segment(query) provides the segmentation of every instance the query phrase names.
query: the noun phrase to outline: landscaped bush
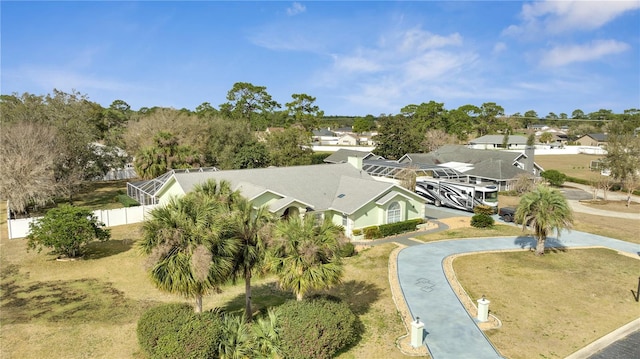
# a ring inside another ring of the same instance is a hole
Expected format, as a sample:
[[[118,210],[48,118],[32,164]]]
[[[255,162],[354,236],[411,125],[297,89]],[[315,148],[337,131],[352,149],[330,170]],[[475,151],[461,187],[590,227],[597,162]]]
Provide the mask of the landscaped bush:
[[[355,246],[350,242],[346,242],[341,246],[339,255],[344,258],[353,256],[355,253]]]
[[[153,357],[157,343],[160,338],[168,333],[179,331],[183,324],[187,323],[193,314],[193,308],[186,304],[166,304],[149,309],[142,315],[138,322],[137,331],[138,341],[143,351]]]
[[[373,239],[385,237],[397,234],[416,230],[416,227],[424,222],[421,218],[388,224],[384,224],[379,226],[372,226],[363,228],[364,235],[366,239]]]
[[[363,229],[364,235],[366,239],[371,239],[380,238],[381,236],[378,226],[369,226],[371,227],[366,227]]]
[[[362,229],[356,229],[352,230],[353,237],[354,236],[358,236],[363,234],[363,233]]]
[[[182,325],[177,332],[174,331],[166,333],[158,339],[156,347],[154,349],[153,358],[170,358],[179,359],[186,358],[191,359],[210,358],[214,358],[219,356],[218,346],[222,339],[223,328],[220,313],[213,311],[204,312],[200,314],[195,314],[192,309],[189,320]]]
[[[379,230],[381,235],[381,237],[385,237],[397,234],[416,230],[417,225],[423,223],[422,219],[412,219],[404,221],[388,224],[384,224],[379,226]]]
[[[474,206],[473,212],[476,214],[481,214],[490,215],[494,214],[494,208],[486,205],[479,205],[475,207]]]
[[[218,357],[218,345],[221,339],[222,329],[220,313],[216,311],[210,311],[199,314],[195,314],[192,306],[185,304],[168,304],[152,308],[145,312],[138,321],[137,334],[139,343],[143,351],[151,358],[207,358]]]
[[[541,177],[545,178],[552,186],[556,186],[557,187],[562,186],[562,185],[566,180],[567,176],[565,174],[553,169],[551,170],[544,171],[541,173]]]
[[[362,332],[362,326],[357,317],[346,304],[333,297],[314,297],[301,301],[289,301],[280,306],[280,334],[282,357],[290,359],[304,359],[331,358],[340,350],[359,339]]]
[[[475,214],[471,219],[471,226],[478,228],[484,228],[491,227],[493,226],[495,222],[492,216],[485,214],[480,213],[482,214]]]
[[[589,180],[573,177],[567,176],[566,179],[566,181],[580,184],[587,185],[592,185],[592,182]]]

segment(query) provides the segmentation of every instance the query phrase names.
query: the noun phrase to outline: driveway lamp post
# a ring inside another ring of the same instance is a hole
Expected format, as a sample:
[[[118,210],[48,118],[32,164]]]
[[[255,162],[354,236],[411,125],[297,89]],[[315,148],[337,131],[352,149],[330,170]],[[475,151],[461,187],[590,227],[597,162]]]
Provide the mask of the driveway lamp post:
[[[419,317],[416,317],[416,320],[411,322],[411,346],[415,348],[419,347],[423,345],[423,339],[424,323],[420,322]]]
[[[478,304],[478,307],[477,320],[481,322],[485,322],[488,320],[488,316],[489,306],[490,301],[486,299],[484,295],[481,299],[477,300]]]

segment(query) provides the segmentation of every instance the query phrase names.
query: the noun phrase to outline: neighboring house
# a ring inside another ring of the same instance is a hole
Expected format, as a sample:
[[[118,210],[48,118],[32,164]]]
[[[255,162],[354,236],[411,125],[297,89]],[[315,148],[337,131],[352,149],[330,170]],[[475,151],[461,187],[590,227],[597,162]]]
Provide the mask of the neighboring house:
[[[326,158],[325,157],[324,162],[329,163],[347,163],[350,157],[362,158],[364,160],[380,160],[385,159],[380,156],[378,156],[370,152],[361,151],[348,149],[339,149]]]
[[[353,131],[351,126],[346,126],[348,127],[344,127],[338,128],[333,130],[334,133],[339,136],[347,134],[353,134]]]
[[[603,133],[590,133],[592,134],[587,134],[577,139],[576,141],[579,145],[586,146],[597,146],[599,147],[607,144],[607,134]]]
[[[338,145],[343,145],[354,146],[358,145],[358,138],[351,134],[344,134],[339,136],[338,141]]]
[[[479,149],[523,149],[526,147],[527,139],[526,137],[518,135],[508,135],[508,143],[506,148],[503,147],[504,135],[486,135],[470,141],[469,146],[470,148]]]
[[[343,226],[347,235],[351,237],[354,229],[424,217],[425,204],[423,198],[411,191],[394,184],[377,181],[362,170],[362,158],[351,157],[347,163],[286,167],[277,167],[209,172],[170,173],[152,181],[154,190],[151,195],[158,204],[166,204],[172,197],[185,195],[197,185],[212,179],[219,181],[225,180],[230,182],[233,190],[238,190],[256,206],[266,205],[270,212],[278,216],[286,216],[310,214],[330,220],[334,223]],[[138,186],[145,186],[140,182]]]
[[[374,137],[378,135],[378,131],[375,131],[371,132],[366,132],[359,134],[358,133],[359,144],[362,145],[368,146],[372,146],[376,145],[375,140],[374,142]]]
[[[109,157],[113,159],[112,163],[117,163],[121,161],[122,165],[115,168],[111,166],[105,175],[95,178],[94,180],[105,181],[130,179],[138,177],[130,157],[125,150],[118,147],[108,147],[103,144],[96,142],[90,144],[95,154],[102,157]]]
[[[321,128],[323,129],[313,130],[312,138],[312,142],[321,145],[337,145],[339,138],[335,133],[328,128]]]
[[[409,164],[417,167],[430,165],[449,168],[458,172],[472,182],[483,182],[488,181],[498,184],[501,190],[509,190],[513,182],[517,179],[518,175],[528,173],[538,177],[543,169],[534,162],[534,150],[527,149],[524,153],[520,152],[500,151],[472,149],[461,145],[445,145],[430,153],[406,154],[397,161],[400,163]]]
[[[545,131],[549,129],[550,127],[546,125],[542,124],[534,124],[529,126],[529,129],[531,129],[535,131]]]

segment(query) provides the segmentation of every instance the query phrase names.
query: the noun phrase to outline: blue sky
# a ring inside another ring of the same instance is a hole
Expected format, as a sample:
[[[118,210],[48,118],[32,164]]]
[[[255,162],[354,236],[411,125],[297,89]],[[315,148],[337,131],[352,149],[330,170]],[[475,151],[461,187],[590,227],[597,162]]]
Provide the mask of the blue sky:
[[[328,115],[396,114],[406,105],[432,101],[444,103],[447,109],[496,101],[509,114],[533,110],[543,117],[550,112],[571,114],[576,108],[588,113],[604,108],[619,113],[626,109],[640,108],[640,1],[558,1],[524,2],[395,1],[227,2],[217,1],[163,2],[1,2],[1,93],[48,94],[55,88],[68,92],[75,89],[105,107],[118,98],[136,108],[157,106],[194,109],[205,101],[218,108],[235,82],[247,82],[261,86],[281,105],[291,101],[291,94],[304,93],[316,97],[316,104]]]

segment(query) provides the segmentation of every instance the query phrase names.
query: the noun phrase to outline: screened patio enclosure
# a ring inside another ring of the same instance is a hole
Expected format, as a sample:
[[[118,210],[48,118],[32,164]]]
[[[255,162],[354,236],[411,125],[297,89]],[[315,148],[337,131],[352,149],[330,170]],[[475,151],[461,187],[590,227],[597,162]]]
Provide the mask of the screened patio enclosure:
[[[219,170],[214,167],[200,167],[202,168],[182,169],[174,169],[156,178],[145,181],[131,182],[127,183],[127,195],[135,200],[142,205],[153,205],[158,204],[159,200],[156,196],[157,193],[171,176],[176,173],[210,172],[215,172]]]

